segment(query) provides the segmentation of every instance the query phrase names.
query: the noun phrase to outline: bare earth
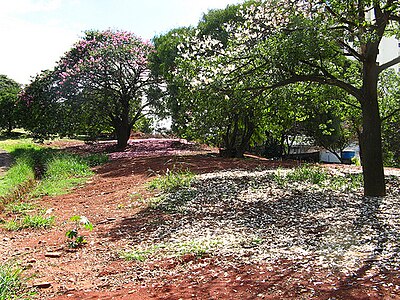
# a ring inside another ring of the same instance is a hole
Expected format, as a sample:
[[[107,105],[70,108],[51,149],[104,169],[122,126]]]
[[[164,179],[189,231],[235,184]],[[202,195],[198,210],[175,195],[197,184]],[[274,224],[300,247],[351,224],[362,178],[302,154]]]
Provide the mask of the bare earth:
[[[0,257],[3,261],[11,259],[21,262],[26,267],[25,275],[35,275],[29,284],[48,284],[38,290],[38,299],[255,299],[400,299],[400,272],[382,269],[374,273],[369,272],[372,265],[366,264],[351,275],[329,267],[311,268],[302,262],[285,258],[273,261],[261,260],[257,263],[247,263],[232,256],[206,255],[202,257],[186,254],[179,258],[166,258],[162,257],[143,262],[135,261],[126,261],[120,258],[120,253],[129,245],[145,244],[148,237],[137,234],[145,232],[153,233],[166,224],[173,223],[176,215],[149,209],[146,200],[155,195],[144,187],[146,182],[169,169],[189,169],[198,174],[231,169],[251,170],[258,169],[272,169],[290,167],[298,162],[282,162],[251,158],[245,160],[220,158],[210,149],[200,149],[179,141],[166,140],[134,141],[125,152],[110,152],[110,162],[95,169],[96,173],[85,185],[63,196],[38,199],[36,204],[56,217],[56,226],[49,230],[10,232],[0,229]],[[84,215],[95,225],[92,232],[83,231],[89,243],[83,248],[73,252],[66,247],[65,231],[69,229],[68,219],[74,215]],[[70,151],[81,152],[110,151],[110,144],[105,143],[90,146],[62,144],[58,146],[68,147]],[[4,164],[0,153],[0,167]],[[0,218],[7,219],[11,215],[4,215]],[[50,253],[56,253],[55,257],[48,257]],[[360,168],[350,167],[357,172]],[[138,199],[134,195],[141,195]]]
[[[10,155],[4,151],[2,150],[0,150],[0,176],[4,175],[4,174],[7,170],[11,164],[12,163],[12,159]]]

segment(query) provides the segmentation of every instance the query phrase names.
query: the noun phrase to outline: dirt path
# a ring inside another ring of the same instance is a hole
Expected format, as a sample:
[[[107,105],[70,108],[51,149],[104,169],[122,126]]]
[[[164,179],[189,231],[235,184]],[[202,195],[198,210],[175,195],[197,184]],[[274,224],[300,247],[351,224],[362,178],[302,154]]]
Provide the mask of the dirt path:
[[[257,265],[243,265],[239,267],[227,264],[221,264],[217,258],[209,257],[198,258],[188,255],[179,260],[170,259],[157,261],[151,266],[146,267],[140,262],[128,262],[120,258],[121,251],[135,245],[133,239],[135,231],[144,229],[153,230],[163,222],[168,222],[170,215],[146,209],[145,199],[154,195],[145,188],[144,184],[156,175],[175,168],[189,169],[197,173],[204,173],[209,171],[240,168],[245,169],[286,167],[296,163],[253,159],[244,160],[236,159],[224,159],[209,151],[190,151],[178,148],[171,152],[163,152],[162,156],[154,155],[148,145],[143,148],[147,156],[130,155],[129,151],[119,154],[114,153],[110,162],[103,166],[96,168],[96,175],[83,186],[67,195],[52,198],[46,197],[37,201],[38,205],[56,217],[56,226],[49,230],[14,232],[10,232],[0,229],[0,252],[2,261],[12,259],[22,262],[26,270],[26,275],[34,275],[33,283],[44,287],[38,289],[38,299],[195,299],[390,299],[400,299],[391,289],[374,290],[374,286],[356,278],[338,278],[337,274],[307,269],[288,260],[274,265],[262,261]],[[68,221],[72,215],[84,215],[95,225],[92,232],[83,231],[89,244],[75,252],[66,247],[65,231],[72,228]],[[388,283],[393,284],[393,275],[386,274]],[[126,245],[128,239],[132,239],[132,244]],[[78,151],[79,147],[72,150]]]
[[[10,154],[9,154],[5,151],[0,149],[0,177],[4,175],[4,174],[8,169],[11,165],[12,161],[12,158]]]

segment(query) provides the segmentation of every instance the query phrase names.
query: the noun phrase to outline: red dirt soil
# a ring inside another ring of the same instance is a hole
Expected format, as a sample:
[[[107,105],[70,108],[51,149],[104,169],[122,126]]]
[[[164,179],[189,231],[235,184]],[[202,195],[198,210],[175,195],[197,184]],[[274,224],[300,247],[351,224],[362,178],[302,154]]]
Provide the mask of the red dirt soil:
[[[394,288],[400,281],[398,274],[382,274],[369,278],[364,276],[367,268],[353,277],[347,277],[321,270],[310,270],[291,261],[285,261],[272,265],[262,261],[257,265],[232,266],[219,264],[218,259],[211,257],[197,258],[188,254],[178,261],[173,259],[163,260],[154,263],[154,270],[173,270],[154,278],[140,278],[140,274],[131,271],[140,268],[139,262],[128,262],[120,259],[116,253],[125,246],[117,236],[126,234],[118,229],[123,225],[134,227],[140,225],[153,226],[151,220],[169,217],[153,211],[147,211],[145,205],[132,206],[131,194],[140,192],[145,198],[153,195],[143,185],[156,175],[175,168],[189,169],[197,173],[236,168],[253,169],[259,167],[267,168],[288,167],[298,164],[292,161],[284,162],[256,158],[240,159],[232,159],[222,158],[209,149],[205,151],[185,143],[155,140],[134,142],[123,152],[114,152],[110,154],[112,158],[110,162],[95,169],[96,175],[81,188],[77,188],[69,194],[57,197],[45,197],[37,201],[38,205],[56,216],[56,226],[49,230],[10,232],[1,229],[0,248],[1,258],[21,261],[25,267],[27,275],[36,274],[31,283],[49,283],[51,287],[38,289],[38,299],[130,299],[134,300],[163,299],[380,299],[400,299],[399,291]],[[94,231],[85,233],[90,244],[72,253],[65,245],[65,231],[69,229],[67,221],[72,215],[85,215],[94,225]],[[114,150],[109,143],[90,145],[61,145],[74,152],[97,152]],[[59,252],[60,256],[55,258],[45,257],[46,252]],[[197,266],[188,272],[187,268],[189,264]],[[134,219],[139,213],[143,215],[140,220]]]

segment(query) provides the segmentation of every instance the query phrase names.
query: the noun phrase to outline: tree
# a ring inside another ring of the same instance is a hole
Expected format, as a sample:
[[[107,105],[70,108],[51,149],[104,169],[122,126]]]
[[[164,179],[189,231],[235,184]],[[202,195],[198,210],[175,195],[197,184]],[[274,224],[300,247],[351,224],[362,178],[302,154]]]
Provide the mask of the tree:
[[[360,132],[360,143],[362,154],[362,163],[364,179],[364,192],[366,196],[382,196],[386,194],[382,155],[381,122],[378,99],[378,82],[380,73],[400,62],[400,56],[379,65],[377,61],[382,36],[399,34],[400,6],[397,0],[376,1],[368,0],[312,0],[304,1],[282,0],[268,0],[243,10],[242,14],[246,21],[241,24],[233,23],[225,25],[229,34],[228,45],[223,47],[214,38],[197,36],[189,41],[182,55],[190,57],[192,62],[196,61],[198,73],[196,84],[224,82],[223,88],[230,89],[237,78],[255,78],[259,80],[249,80],[246,90],[268,90],[299,82],[311,82],[339,87],[356,99],[356,106],[362,111],[362,128]],[[208,55],[206,59],[202,59],[202,54],[211,52],[212,56]]]
[[[4,75],[0,75],[0,129],[6,129],[9,135],[13,129],[17,125],[18,119],[18,113],[16,110],[17,106],[18,94],[20,91],[20,86],[18,83]]]
[[[152,52],[149,59],[150,61],[150,68],[153,76],[161,82],[164,90],[163,97],[163,106],[164,110],[161,113],[162,116],[171,116],[172,120],[171,128],[174,133],[180,136],[184,136],[187,130],[187,126],[189,122],[187,112],[184,107],[184,104],[190,94],[190,92],[178,77],[174,75],[177,67],[176,66],[175,60],[178,54],[178,46],[184,41],[184,37],[194,34],[194,29],[190,27],[180,27],[172,30],[162,35],[156,36],[153,39],[153,43],[156,51]]]
[[[86,130],[94,134],[103,128],[110,127],[114,129],[119,148],[124,148],[127,144],[133,125],[147,113],[152,106],[156,106],[158,98],[157,94],[158,88],[149,71],[148,64],[148,55],[155,50],[151,43],[142,40],[130,32],[106,30],[108,31],[87,31],[83,37],[63,56],[52,73],[50,83],[43,84],[42,78],[50,78],[45,74],[36,78],[27,88],[25,97],[29,96],[32,102],[39,101],[44,99],[63,111],[64,121],[68,121],[58,129],[64,133],[80,132]],[[30,90],[36,91],[29,94]]]

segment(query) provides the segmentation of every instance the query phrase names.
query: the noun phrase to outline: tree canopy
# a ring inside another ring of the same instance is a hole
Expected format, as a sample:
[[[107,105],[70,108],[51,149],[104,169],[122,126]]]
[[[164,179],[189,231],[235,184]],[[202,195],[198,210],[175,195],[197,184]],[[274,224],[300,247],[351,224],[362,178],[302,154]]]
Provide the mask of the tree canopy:
[[[18,123],[18,116],[17,107],[18,95],[20,91],[20,85],[16,82],[5,75],[0,75],[0,129],[6,129],[9,134],[12,130]]]
[[[378,85],[380,73],[400,62],[400,56],[379,65],[377,60],[381,41],[384,36],[399,34],[400,6],[397,0],[377,1],[352,0],[340,1],[314,1],[271,0],[257,2],[242,11],[241,15],[245,22],[230,22],[225,26],[228,36],[226,45],[211,35],[203,36],[199,34],[188,39],[182,48],[181,57],[185,58],[185,64],[179,72],[191,69],[197,70],[195,77],[186,72],[186,77],[193,87],[211,86],[219,90],[241,90],[264,91],[299,82],[310,82],[335,86],[344,90],[357,101],[351,101],[351,105],[359,108],[362,116],[362,127],[360,131],[360,141],[362,153],[365,194],[369,196],[380,196],[385,194],[385,189],[382,154],[381,125],[378,97]]]
[[[133,125],[149,111],[150,107],[155,106],[157,101],[157,87],[148,67],[148,55],[154,51],[150,42],[142,40],[130,32],[106,30],[107,31],[87,31],[83,37],[65,54],[57,64],[54,70],[41,74],[26,88],[24,98],[33,103],[44,101],[56,108],[62,107],[64,124],[58,124],[52,128],[63,133],[69,133],[86,131],[97,134],[104,128],[113,128],[118,141],[118,147],[125,147],[129,138]],[[38,118],[38,123],[46,118]],[[48,113],[53,114],[54,108]]]

